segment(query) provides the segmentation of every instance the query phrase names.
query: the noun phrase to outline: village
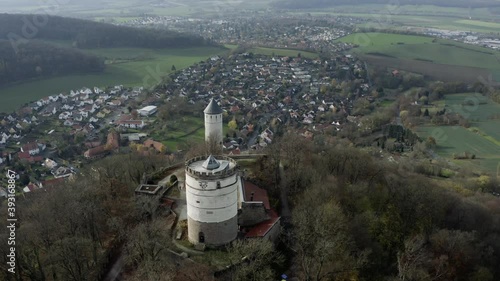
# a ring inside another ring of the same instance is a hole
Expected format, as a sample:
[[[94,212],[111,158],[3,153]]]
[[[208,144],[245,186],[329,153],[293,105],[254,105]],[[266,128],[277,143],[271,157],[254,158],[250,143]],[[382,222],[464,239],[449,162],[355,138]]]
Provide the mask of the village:
[[[353,44],[339,42],[335,40],[351,33],[354,24],[365,21],[360,19],[348,17],[306,17],[299,15],[278,15],[265,13],[256,15],[251,14],[246,17],[226,15],[222,18],[192,18],[157,16],[150,16],[132,20],[122,24],[137,27],[150,27],[167,28],[185,33],[193,33],[214,41],[220,44],[231,44],[277,48],[286,48],[311,51],[321,53],[330,54],[351,49]]]
[[[341,130],[344,123],[350,120],[355,122],[356,118],[350,115],[357,99],[373,101],[369,93],[369,86],[362,63],[350,55],[341,55],[325,60],[303,58],[298,51],[296,57],[283,57],[259,55],[246,52],[225,57],[216,56],[170,75],[171,82],[151,93],[142,88],[127,89],[122,86],[115,86],[104,89],[96,87],[77,90],[47,97],[26,105],[15,113],[2,116],[0,131],[1,165],[8,165],[19,170],[23,192],[29,192],[63,180],[78,171],[78,167],[92,160],[102,158],[113,152],[130,152],[130,147],[139,144],[144,153],[164,154],[169,158],[179,152],[174,149],[167,149],[164,139],[154,139],[147,137],[156,131],[160,122],[157,115],[161,114],[165,106],[180,99],[187,106],[204,107],[210,98],[214,98],[224,110],[226,122],[232,123],[224,141],[224,149],[229,154],[239,154],[243,151],[259,150],[271,143],[275,132],[283,124],[292,125],[299,129],[304,137],[312,139],[315,134],[334,133]],[[325,87],[335,88],[334,92],[326,92]]]

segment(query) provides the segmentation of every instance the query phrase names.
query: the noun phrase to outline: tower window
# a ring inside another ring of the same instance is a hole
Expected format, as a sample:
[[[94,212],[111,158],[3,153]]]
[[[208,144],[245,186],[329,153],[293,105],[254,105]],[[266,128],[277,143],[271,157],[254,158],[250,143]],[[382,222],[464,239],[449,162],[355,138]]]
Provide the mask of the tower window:
[[[217,189],[220,189],[221,188],[221,184],[219,180],[217,183]]]
[[[200,201],[196,201],[196,203],[200,203]]]

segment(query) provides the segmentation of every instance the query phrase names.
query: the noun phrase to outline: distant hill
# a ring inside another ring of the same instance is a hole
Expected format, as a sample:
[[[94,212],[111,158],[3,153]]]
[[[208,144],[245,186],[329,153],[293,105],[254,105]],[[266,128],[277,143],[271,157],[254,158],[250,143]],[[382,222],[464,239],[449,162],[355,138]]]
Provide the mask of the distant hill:
[[[11,83],[42,77],[80,73],[91,73],[103,71],[105,67],[103,59],[93,55],[87,54],[77,49],[71,48],[64,48],[34,40],[21,43],[14,50],[10,41],[4,40],[0,40],[0,86]]]
[[[291,9],[312,8],[322,8],[331,7],[337,5],[350,5],[373,4],[395,4],[395,2],[389,2],[386,0],[310,0],[306,1],[300,0],[277,0],[274,5],[274,7]],[[462,7],[466,8],[493,7],[500,7],[500,1],[496,0],[424,0],[399,0],[396,4],[403,5],[433,5],[447,7]]]
[[[201,37],[183,34],[176,32],[167,30],[147,29],[118,26],[86,20],[60,17],[56,16],[12,14],[0,14],[0,39],[11,39],[16,35],[23,38],[45,40],[58,40],[71,41],[74,47],[83,48],[133,47],[155,48],[178,47],[194,47],[212,44]]]
[[[10,83],[23,81],[34,78],[73,74],[100,72],[105,68],[104,59],[78,49],[112,48],[118,47],[162,49],[163,48],[175,48],[196,47],[213,44],[200,37],[183,34],[167,30],[143,29],[118,26],[90,21],[56,16],[12,14],[0,14],[0,86]]]

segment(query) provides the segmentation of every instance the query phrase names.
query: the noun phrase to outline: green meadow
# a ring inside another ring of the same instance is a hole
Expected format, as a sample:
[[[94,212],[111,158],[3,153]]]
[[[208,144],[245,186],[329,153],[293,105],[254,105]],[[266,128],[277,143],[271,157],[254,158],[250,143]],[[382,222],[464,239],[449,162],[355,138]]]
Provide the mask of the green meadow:
[[[0,96],[3,100],[0,104],[0,112],[11,112],[28,102],[37,100],[43,97],[81,88],[97,86],[101,87],[117,85],[151,87],[161,82],[161,77],[171,73],[173,64],[178,69],[185,68],[197,62],[205,60],[211,56],[227,52],[226,48],[212,47],[198,47],[194,48],[174,49],[162,49],[158,50],[135,48],[117,48],[86,50],[86,51],[106,58],[106,68],[104,73],[73,75],[54,77],[25,82],[21,84],[12,85],[0,88]]]
[[[471,126],[470,131],[475,132],[490,140],[500,146],[500,105],[479,94],[468,93],[464,94],[447,95],[445,101],[445,106],[447,110],[460,114],[470,122]],[[498,152],[500,155],[500,147]]]
[[[442,67],[442,72],[451,72],[456,71],[458,75],[468,75],[473,79],[477,80],[479,76],[490,74],[497,80],[500,81],[500,52],[482,47],[470,45],[449,40],[435,39],[431,37],[385,33],[371,32],[369,33],[355,33],[339,39],[338,41],[352,43],[360,46],[352,50],[362,56],[375,58],[382,63],[389,62],[387,66],[402,67],[402,69],[410,71],[415,70],[416,66],[421,66],[418,70],[428,71],[430,72],[438,70]],[[461,68],[454,68],[448,66],[456,66]]]
[[[416,129],[418,135],[425,139],[430,136],[434,137],[437,141],[437,145],[436,152],[441,156],[461,164],[465,162],[470,167],[478,171],[485,171],[489,173],[496,174],[500,161],[500,146],[493,143],[480,135],[462,127],[448,126],[423,126]],[[463,155],[464,151],[476,155],[476,159],[472,160],[453,160],[453,155]]]
[[[500,119],[494,116],[500,114],[500,105],[495,103],[489,99],[478,94],[468,93],[461,94],[447,95],[444,101],[436,104],[435,106],[441,108],[445,107],[448,112],[458,113],[468,120],[471,126],[468,128],[457,126],[422,126],[417,128],[417,133],[424,139],[430,136],[434,137],[437,142],[437,147],[436,152],[440,155],[447,158],[452,158],[454,154],[459,155],[468,152],[476,155],[477,159],[473,160],[456,160],[463,162],[469,162],[470,166],[482,170],[494,173],[500,163]]]
[[[498,21],[500,17],[498,13],[498,9],[490,8],[474,8],[474,9],[455,7],[443,7],[431,5],[394,5],[397,3],[388,1],[385,5],[377,4],[349,5],[350,6],[341,5],[330,8],[318,10],[314,9],[296,12],[297,13],[308,13],[314,15],[333,15],[357,17],[368,19],[368,23],[359,24],[360,27],[367,27],[379,29],[403,29],[408,26],[435,28],[454,30],[470,31],[486,33],[498,33]]]

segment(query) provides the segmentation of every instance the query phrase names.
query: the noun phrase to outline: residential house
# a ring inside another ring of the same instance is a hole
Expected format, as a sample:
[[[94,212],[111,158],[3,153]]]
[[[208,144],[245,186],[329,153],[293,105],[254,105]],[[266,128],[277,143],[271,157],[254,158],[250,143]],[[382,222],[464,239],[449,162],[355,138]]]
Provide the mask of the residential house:
[[[46,148],[45,144],[40,143],[36,142],[29,142],[21,147],[21,152],[24,152],[29,154],[30,155],[37,155]]]
[[[106,146],[102,145],[97,147],[89,149],[84,153],[84,157],[88,159],[96,159],[101,158],[107,155],[110,152],[104,147]]]
[[[71,176],[73,173],[73,172],[70,168],[64,167],[58,167],[57,169],[53,169],[51,172],[51,173],[56,179],[61,178],[63,178]]]
[[[44,166],[48,168],[49,169],[53,169],[58,166],[58,163],[55,161],[51,159],[47,158],[44,162]]]
[[[142,120],[126,120],[124,121],[119,121],[117,122],[119,126],[120,127],[134,129],[141,129],[145,127],[146,125],[144,121]]]
[[[74,123],[73,119],[68,119],[66,120],[65,120],[63,124],[65,125],[63,126],[73,126],[74,124]]]
[[[148,139],[143,143],[144,147],[150,148],[151,147],[155,149],[157,151],[161,153],[165,152],[166,150],[166,149],[165,145],[160,142],[155,141],[151,139]]]
[[[274,136],[274,133],[268,128],[266,128],[260,135],[261,140],[266,144],[271,144]]]

